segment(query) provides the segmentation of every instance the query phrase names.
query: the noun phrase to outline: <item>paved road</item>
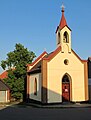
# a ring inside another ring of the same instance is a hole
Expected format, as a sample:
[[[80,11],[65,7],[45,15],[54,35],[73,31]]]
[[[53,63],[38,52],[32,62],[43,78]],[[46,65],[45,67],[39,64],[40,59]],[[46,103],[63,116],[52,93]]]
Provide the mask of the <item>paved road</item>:
[[[54,109],[55,108],[51,109],[53,108],[46,109],[48,108],[44,109],[46,108],[40,108],[24,107],[6,107],[8,108],[1,109],[0,112],[0,120],[91,120],[91,108],[60,108],[62,109],[58,108]]]

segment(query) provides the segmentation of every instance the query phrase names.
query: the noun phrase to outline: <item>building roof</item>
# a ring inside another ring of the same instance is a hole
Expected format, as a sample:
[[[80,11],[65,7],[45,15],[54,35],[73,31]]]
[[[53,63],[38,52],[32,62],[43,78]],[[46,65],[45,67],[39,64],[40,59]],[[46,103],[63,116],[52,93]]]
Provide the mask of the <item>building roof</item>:
[[[37,62],[38,64],[44,57],[45,56],[48,54],[45,50],[36,60],[35,58],[35,61],[30,64],[27,64],[28,69],[27,69],[29,73],[29,69],[31,69],[29,67],[33,68],[36,64],[37,66]]]
[[[57,55],[61,50],[61,46],[59,46],[59,47],[48,55],[43,58],[45,60],[49,60],[49,61]]]
[[[41,61],[39,61],[33,68],[28,71],[28,73],[32,73],[30,74],[36,73],[40,73],[41,71]]]
[[[3,91],[11,89],[1,80],[0,81],[0,91]]]
[[[5,71],[4,72],[0,74],[0,79],[4,79],[8,77],[8,73],[9,72]]]

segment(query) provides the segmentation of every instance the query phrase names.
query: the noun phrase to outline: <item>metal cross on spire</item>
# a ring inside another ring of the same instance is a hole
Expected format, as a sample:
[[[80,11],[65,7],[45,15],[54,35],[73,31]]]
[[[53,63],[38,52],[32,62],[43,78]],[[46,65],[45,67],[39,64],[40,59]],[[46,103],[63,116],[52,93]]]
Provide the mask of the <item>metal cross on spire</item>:
[[[63,9],[60,11],[64,12],[65,7],[62,3],[61,9]]]

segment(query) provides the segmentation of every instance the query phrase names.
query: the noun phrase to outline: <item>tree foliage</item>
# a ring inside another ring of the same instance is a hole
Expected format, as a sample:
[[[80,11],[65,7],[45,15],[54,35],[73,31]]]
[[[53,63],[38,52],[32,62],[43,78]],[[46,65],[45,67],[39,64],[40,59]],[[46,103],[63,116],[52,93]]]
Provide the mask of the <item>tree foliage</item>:
[[[24,86],[26,77],[27,70],[26,65],[31,63],[35,57],[35,53],[31,51],[30,51],[21,44],[19,43],[20,44],[16,44],[15,47],[14,51],[8,53],[7,56],[6,60],[1,61],[1,66],[4,70],[7,69],[8,69],[8,77],[5,79],[4,79],[6,83],[10,86],[11,90],[11,96],[17,99],[21,99],[23,96],[25,90]]]

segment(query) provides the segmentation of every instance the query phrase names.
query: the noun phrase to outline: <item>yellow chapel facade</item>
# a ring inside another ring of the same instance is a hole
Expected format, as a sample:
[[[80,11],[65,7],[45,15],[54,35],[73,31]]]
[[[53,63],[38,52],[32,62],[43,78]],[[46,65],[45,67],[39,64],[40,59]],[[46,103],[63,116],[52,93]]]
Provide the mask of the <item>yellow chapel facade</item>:
[[[72,50],[71,43],[71,30],[68,26],[64,15],[64,7],[62,7],[62,16],[58,28],[57,26],[56,35],[56,41],[57,48],[52,52],[48,54],[45,50],[32,64],[28,64],[27,68],[28,72],[27,77],[27,98],[31,101],[36,101],[44,104],[53,103],[72,102],[77,102],[88,101],[88,75],[87,60],[83,60]]]

